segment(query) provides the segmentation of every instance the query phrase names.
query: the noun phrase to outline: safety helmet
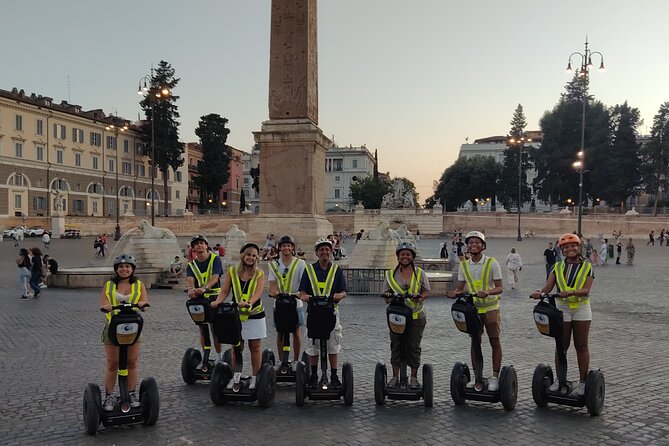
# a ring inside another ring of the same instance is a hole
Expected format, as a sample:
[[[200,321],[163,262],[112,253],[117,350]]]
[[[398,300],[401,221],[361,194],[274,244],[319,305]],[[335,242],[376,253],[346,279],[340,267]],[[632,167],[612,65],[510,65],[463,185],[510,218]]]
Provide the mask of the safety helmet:
[[[466,234],[465,240],[465,244],[467,244],[470,238],[477,238],[481,240],[485,249],[486,245],[485,236],[482,232],[476,231],[471,231]]]
[[[286,235],[285,235],[281,237],[278,242],[278,246],[281,247],[281,245],[285,243],[292,244],[293,248],[295,247],[295,243],[293,237]]]
[[[412,253],[412,257],[415,258],[416,256],[416,248],[414,244],[410,242],[405,241],[399,243],[396,248],[396,255],[399,255],[400,251],[404,250],[408,250]]]
[[[193,248],[196,242],[200,241],[200,240],[205,242],[205,243],[208,247],[209,245],[208,241],[204,235],[197,235],[193,237],[190,242],[191,248]]]
[[[331,250],[333,246],[331,241],[327,239],[321,238],[316,241],[314,245],[314,250],[317,251],[320,246],[322,246],[327,245]]]
[[[563,235],[559,238],[558,243],[557,242],[558,247],[562,247],[564,245],[571,243],[575,243],[580,245],[581,241],[579,237],[575,234],[569,233]]]
[[[136,268],[136,260],[134,256],[130,254],[124,253],[115,257],[113,264],[114,269],[116,270],[117,266],[123,264],[130,264],[133,270]]]
[[[252,242],[248,242],[242,246],[240,250],[240,254],[242,254],[247,248],[251,247],[255,248],[259,253],[260,251],[260,249],[258,245]]]

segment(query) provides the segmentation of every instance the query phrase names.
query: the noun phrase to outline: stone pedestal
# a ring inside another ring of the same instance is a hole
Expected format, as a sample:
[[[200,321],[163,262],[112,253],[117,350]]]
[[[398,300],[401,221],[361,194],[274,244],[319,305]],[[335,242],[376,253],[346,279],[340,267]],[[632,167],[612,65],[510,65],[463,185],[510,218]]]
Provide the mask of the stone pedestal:
[[[62,212],[55,212],[52,217],[52,238],[58,238],[64,233],[65,229],[65,218]]]
[[[350,256],[349,268],[370,268],[385,269],[394,268],[397,264],[397,260],[395,252],[397,242],[394,240],[387,239],[373,240],[366,239],[358,241],[353,252]]]
[[[174,257],[182,255],[176,239],[153,239],[137,237],[133,237],[129,239],[126,247],[124,247],[124,251],[134,256],[137,260],[139,269],[148,270],[157,270],[162,271],[167,270]],[[122,253],[118,251],[117,255]]]
[[[314,258],[314,252],[313,245],[318,239],[326,237],[333,232],[333,226],[325,217],[321,216],[306,214],[289,215],[276,214],[272,215],[263,215],[259,218],[252,219],[249,223],[249,230],[247,234],[248,240],[258,243],[262,249],[267,235],[272,232],[277,240],[284,235],[289,235],[293,237],[298,251],[304,251],[309,259]]]

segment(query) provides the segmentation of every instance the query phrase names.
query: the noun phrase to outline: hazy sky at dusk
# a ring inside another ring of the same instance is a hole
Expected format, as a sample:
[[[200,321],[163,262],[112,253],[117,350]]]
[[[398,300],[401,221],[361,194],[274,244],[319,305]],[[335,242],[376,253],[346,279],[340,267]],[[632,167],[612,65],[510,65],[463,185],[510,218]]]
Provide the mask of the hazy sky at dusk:
[[[469,139],[508,133],[510,117],[519,102],[524,106],[529,129],[537,129],[541,114],[553,107],[569,78],[564,71],[570,52],[583,51],[586,32],[593,50],[604,53],[606,72],[592,71],[590,92],[609,106],[626,101],[639,109],[645,122],[640,131],[646,134],[661,103],[669,101],[668,2],[661,0],[542,1],[356,0],[321,0],[318,5],[319,61],[319,126],[340,145],[365,145],[372,151],[378,148],[380,171],[410,178],[417,184],[421,202],[432,193],[432,183],[456,159],[460,144]],[[70,102],[136,120],[139,111],[137,81],[162,58],[172,64],[181,80],[177,89],[182,141],[196,141],[194,131],[200,116],[215,112],[229,119],[229,144],[248,152],[254,143],[252,133],[267,117],[270,11],[270,0],[133,0],[107,2],[84,0],[3,0],[0,6],[3,25],[0,29],[0,89],[16,88],[52,97],[58,102],[68,99],[68,75],[70,79]]]

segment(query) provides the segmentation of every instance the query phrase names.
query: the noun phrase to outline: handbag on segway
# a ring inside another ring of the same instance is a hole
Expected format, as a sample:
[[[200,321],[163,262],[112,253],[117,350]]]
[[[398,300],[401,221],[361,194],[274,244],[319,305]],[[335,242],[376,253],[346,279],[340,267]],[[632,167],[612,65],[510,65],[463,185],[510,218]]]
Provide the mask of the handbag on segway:
[[[291,337],[299,323],[297,309],[297,302],[298,296],[286,293],[280,293],[276,296],[273,316],[277,334],[282,336],[283,342],[283,348],[279,355],[279,362],[275,365],[277,382],[295,382],[296,378],[296,373],[293,369],[292,362],[290,361],[291,343]],[[302,355],[302,361],[308,362],[308,356],[305,351]]]

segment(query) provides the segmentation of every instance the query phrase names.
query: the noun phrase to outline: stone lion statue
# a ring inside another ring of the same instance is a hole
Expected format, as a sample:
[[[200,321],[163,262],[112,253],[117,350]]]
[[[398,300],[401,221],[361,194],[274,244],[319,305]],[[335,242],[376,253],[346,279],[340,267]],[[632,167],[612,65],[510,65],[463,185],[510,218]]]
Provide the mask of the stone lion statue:
[[[412,233],[410,232],[405,224],[401,224],[395,231],[402,241],[413,237]]]
[[[151,225],[147,220],[142,220],[138,226],[143,232],[143,238],[148,239],[176,239],[175,235],[168,229],[164,228],[158,228]]]
[[[236,224],[232,224],[230,228],[226,233],[225,236],[226,240],[234,240],[232,239],[246,240],[247,237],[245,232],[242,230],[240,230]]]
[[[365,233],[362,239],[365,240],[390,240],[391,236],[389,225],[389,223],[385,221],[380,221],[375,228]]]

